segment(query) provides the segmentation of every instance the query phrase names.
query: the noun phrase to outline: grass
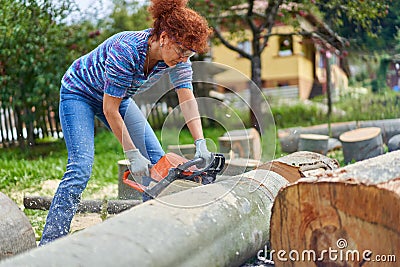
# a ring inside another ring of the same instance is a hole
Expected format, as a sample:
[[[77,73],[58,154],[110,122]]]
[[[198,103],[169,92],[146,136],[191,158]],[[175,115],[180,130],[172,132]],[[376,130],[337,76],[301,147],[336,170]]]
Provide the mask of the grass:
[[[67,152],[63,140],[56,140],[58,141],[47,143],[42,143],[24,150],[17,148],[3,148],[0,157],[0,190],[3,192],[18,190],[23,191],[27,189],[34,190],[39,190],[42,182],[47,180],[60,179],[64,173],[67,160]],[[93,193],[97,189],[102,186],[115,182],[118,172],[117,161],[124,157],[123,151],[115,137],[109,131],[102,131],[96,135],[95,142],[95,159],[91,181],[88,186],[89,193]]]
[[[22,208],[23,194],[39,195],[44,192],[42,186],[44,181],[53,180],[60,180],[64,173],[67,160],[67,151],[63,140],[58,140],[52,142],[42,143],[24,150],[17,148],[5,148],[1,149],[0,160],[0,191],[5,194]],[[100,131],[95,138],[95,156],[92,176],[81,198],[89,198],[104,187],[118,183],[118,168],[117,161],[124,158],[123,151],[116,138],[108,131]],[[37,239],[40,239],[48,211],[23,209],[29,219],[35,231]],[[117,196],[107,196],[108,199],[117,198]],[[55,192],[46,192],[51,196]]]

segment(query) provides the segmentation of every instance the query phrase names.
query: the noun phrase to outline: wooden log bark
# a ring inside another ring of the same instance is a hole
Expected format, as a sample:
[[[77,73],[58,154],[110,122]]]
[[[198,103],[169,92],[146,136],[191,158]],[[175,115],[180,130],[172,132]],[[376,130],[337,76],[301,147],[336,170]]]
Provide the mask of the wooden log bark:
[[[298,151],[299,140],[300,134],[312,134],[329,135],[329,128],[328,124],[323,124],[307,127],[296,127],[278,130],[278,136],[280,143],[282,151],[288,153],[292,153]],[[331,124],[332,137],[337,138],[344,132],[352,130],[358,128],[357,123],[353,121],[354,122],[334,123]]]
[[[117,164],[118,164],[118,198],[128,200],[130,199],[135,200],[141,200],[142,198],[142,194],[124,183],[123,182],[123,176],[125,171],[128,170],[129,162],[128,160],[119,160]],[[142,183],[142,181],[141,177],[135,177],[135,179],[131,179],[133,178],[131,176],[130,179],[137,181],[135,182]]]
[[[139,200],[82,200],[78,207],[77,213],[101,213],[105,208],[109,214],[116,214],[131,208],[143,202]],[[52,200],[52,197],[38,196],[25,196],[23,200],[24,206],[27,210],[28,209],[49,210]]]
[[[400,165],[400,150],[353,164],[325,173],[315,173],[311,176],[303,178],[281,189],[276,199],[272,210],[271,221],[271,248],[275,254],[273,258],[276,266],[362,266],[378,266],[377,261],[381,259],[379,266],[398,266],[400,258]],[[277,255],[280,250],[284,252]]]
[[[184,144],[180,145],[168,145],[167,149],[168,149],[169,152],[172,152],[176,154],[186,158],[191,159],[194,157],[195,153],[195,149],[196,149],[194,144]]]
[[[301,151],[309,151],[318,153],[324,155],[326,155],[328,148],[328,146],[329,136],[325,135],[309,134],[301,134],[300,137],[298,150]]]
[[[222,172],[223,175],[233,176],[242,174],[242,173],[250,171],[256,169],[262,163],[258,160],[251,159],[245,158],[235,158],[231,159],[226,159],[225,164],[223,171]]]
[[[269,241],[269,223],[271,206],[279,189],[291,180],[295,180],[302,176],[300,170],[336,166],[332,160],[314,153],[299,153],[293,157],[285,157],[264,165],[259,169],[236,176],[223,179],[216,183],[198,187],[146,202],[104,222],[71,235],[25,254],[0,263],[0,267],[9,266],[100,266],[195,266],[240,266],[245,261],[256,254]],[[284,174],[287,178],[282,177],[279,173]],[[108,255],[100,258],[99,255]]]
[[[395,135],[400,134],[400,119],[390,119],[386,120],[366,121],[361,121],[357,122],[355,121],[335,123],[331,123],[331,130],[332,134],[331,137],[338,139],[341,134],[345,132],[353,130],[358,128],[375,127],[381,128],[382,132],[383,142],[386,144],[391,137]],[[299,138],[300,134],[314,134],[329,135],[329,129],[328,124],[323,124],[307,127],[296,127],[278,130],[278,136],[281,146],[282,151],[286,153],[292,153],[298,150]]]
[[[31,225],[28,219],[25,215],[14,202],[5,195],[0,192],[0,260],[13,256],[17,254],[31,249],[36,247],[35,234]]]
[[[344,158],[344,162],[347,164],[353,161],[357,162],[358,161],[378,156],[384,153],[381,129],[377,127],[368,127],[366,128],[361,128],[346,132],[340,135],[339,139],[342,143],[343,152]]]

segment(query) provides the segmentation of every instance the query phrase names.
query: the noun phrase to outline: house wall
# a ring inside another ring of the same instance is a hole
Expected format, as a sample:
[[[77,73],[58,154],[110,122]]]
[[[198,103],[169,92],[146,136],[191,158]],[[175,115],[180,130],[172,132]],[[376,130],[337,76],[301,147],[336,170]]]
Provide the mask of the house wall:
[[[322,88],[322,93],[326,92],[326,76],[325,63],[320,60],[320,55],[312,41],[296,35],[291,36],[292,40],[291,53],[282,53],[282,36],[289,36],[293,31],[293,26],[281,25],[273,27],[273,35],[269,38],[268,43],[261,56],[262,63],[262,69],[261,76],[263,83],[263,88],[274,88],[286,86],[297,86],[299,91],[299,99],[308,99],[313,88],[314,82]],[[240,57],[238,53],[228,49],[223,44],[218,45],[214,45],[212,49],[213,61],[230,66],[232,69],[225,73],[220,74],[215,77],[216,81],[223,81],[223,85],[228,85],[230,90],[239,91],[248,88],[248,83],[251,79],[251,65],[250,60]],[[340,69],[339,64],[340,59],[332,54],[331,64],[332,76],[332,92],[337,95],[343,90],[348,89],[348,79],[344,71]],[[246,46],[251,48],[251,45]]]
[[[238,53],[231,50],[227,48],[222,44],[220,45],[213,45],[212,50],[213,62],[221,63],[228,66],[230,70],[221,73],[213,76],[217,83],[222,84],[230,90],[235,91],[240,91],[248,88],[248,83],[251,79],[251,64],[250,60],[240,57]],[[238,71],[240,75],[238,75]]]
[[[272,88],[288,85],[296,85],[299,89],[299,97],[302,99],[307,99],[311,91],[314,74],[313,63],[307,55],[311,46],[306,46],[302,43],[302,37],[298,36],[292,36],[292,53],[289,55],[279,56],[281,36],[274,35],[269,38],[268,45],[264,50],[262,54],[262,72],[261,76],[264,88]],[[213,61],[227,65],[240,72],[250,80],[251,78],[251,65],[250,60],[241,57],[235,52],[221,45],[214,45],[212,49],[213,57]],[[235,75],[221,74],[215,77],[217,81],[222,79],[225,84],[229,84],[235,90],[242,90],[247,88],[247,81],[243,81],[243,77],[239,77]],[[278,26],[273,29],[273,34],[289,34],[293,32],[293,28],[289,26]]]

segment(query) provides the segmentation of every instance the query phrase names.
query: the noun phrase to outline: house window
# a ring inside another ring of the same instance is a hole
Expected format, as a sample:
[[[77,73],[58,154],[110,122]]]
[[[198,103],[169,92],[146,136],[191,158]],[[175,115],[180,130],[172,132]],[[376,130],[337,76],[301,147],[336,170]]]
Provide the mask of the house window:
[[[242,41],[244,42],[239,42],[238,44],[238,48],[242,50],[248,54],[252,54],[252,49],[251,42],[249,41]],[[240,54],[239,57],[242,57]]]
[[[283,36],[279,38],[279,56],[289,56],[293,54],[293,41],[291,36]]]
[[[319,61],[319,65],[318,63],[319,68],[324,68],[325,66],[325,61],[324,57],[322,53],[326,53],[321,51],[320,50]]]

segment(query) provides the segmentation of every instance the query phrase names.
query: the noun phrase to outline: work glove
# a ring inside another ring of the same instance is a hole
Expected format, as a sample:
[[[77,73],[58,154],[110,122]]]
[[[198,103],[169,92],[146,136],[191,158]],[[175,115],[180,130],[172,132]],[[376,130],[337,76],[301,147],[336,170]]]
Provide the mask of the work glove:
[[[142,155],[138,149],[133,149],[131,150],[125,151],[125,154],[130,164],[129,170],[130,170],[132,176],[137,177],[149,176],[149,167],[151,166],[151,162],[146,158]]]
[[[196,166],[199,168],[203,168],[207,166],[212,162],[213,158],[213,157],[212,153],[208,151],[206,144],[206,140],[204,139],[199,139],[195,141],[196,152],[195,153],[194,159],[199,158],[203,158],[204,160],[203,164],[197,164]]]

